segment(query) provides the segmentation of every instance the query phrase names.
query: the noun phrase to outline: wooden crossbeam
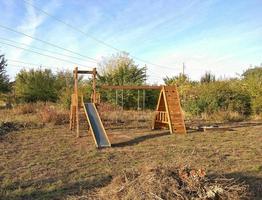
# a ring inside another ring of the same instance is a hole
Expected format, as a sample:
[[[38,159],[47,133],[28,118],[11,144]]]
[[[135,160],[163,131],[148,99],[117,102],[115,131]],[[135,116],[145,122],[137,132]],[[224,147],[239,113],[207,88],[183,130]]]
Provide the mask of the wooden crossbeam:
[[[161,90],[162,88],[162,86],[145,86],[147,85],[141,86],[128,85],[116,86],[106,85],[102,85],[101,88],[103,89],[107,89],[122,90]]]
[[[95,71],[83,70],[78,70],[77,73],[80,74],[93,74],[94,72]]]

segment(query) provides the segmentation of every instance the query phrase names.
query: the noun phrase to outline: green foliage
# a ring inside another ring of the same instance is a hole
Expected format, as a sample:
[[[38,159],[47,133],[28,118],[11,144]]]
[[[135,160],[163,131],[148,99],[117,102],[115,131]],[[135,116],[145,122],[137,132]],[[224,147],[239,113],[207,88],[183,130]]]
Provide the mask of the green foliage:
[[[189,78],[187,75],[181,73],[177,76],[169,77],[164,78],[164,81],[166,85],[175,85],[180,86],[185,85],[189,83],[190,83]]]
[[[58,100],[59,103],[65,108],[69,108],[71,103],[71,95],[73,92],[74,81],[73,77],[73,73],[69,71],[59,71],[58,73],[57,71],[56,77],[55,86],[54,86],[57,92]]]
[[[56,87],[55,88],[56,82],[56,77],[52,74],[51,70],[49,70],[45,69],[45,70],[38,69],[36,70],[32,69],[28,71],[22,70],[17,74],[15,82],[15,89],[16,95],[21,101],[26,102],[47,101],[55,101],[58,99]]]
[[[128,54],[122,53],[124,54],[118,54],[108,59],[103,61],[100,65],[102,71],[98,78],[98,84],[113,85],[140,85],[145,84],[146,78],[146,67],[139,68],[139,66],[134,63],[133,59],[129,58]],[[130,90],[125,90],[123,91],[102,91],[102,99],[112,103],[118,102],[118,105],[122,106],[122,96],[123,98],[123,106],[126,108],[137,108],[138,91]],[[142,92],[141,90],[139,99],[143,99]],[[153,101],[152,97],[147,97],[147,100]],[[147,102],[147,104],[151,104],[151,102]],[[151,96],[154,93],[150,92]],[[147,91],[146,94],[150,94]],[[142,105],[142,103],[139,104]]]
[[[38,69],[36,70],[32,69],[28,71],[22,69],[16,77],[15,86],[16,97],[17,96],[21,102],[26,102],[47,101],[58,102],[61,106],[65,108],[69,108],[71,103],[71,95],[73,91],[74,84],[73,73],[69,71],[59,71],[55,74],[50,70],[44,70]],[[83,81],[83,77],[81,75],[78,80],[79,95],[84,95],[84,99],[88,99],[91,93],[91,85],[90,81]]]
[[[171,85],[174,84],[178,85],[182,106],[187,113],[191,115],[196,116],[204,114],[212,114],[220,111],[231,112],[236,112],[242,115],[249,115],[251,112],[251,99],[249,95],[246,91],[244,87],[242,87],[242,82],[239,80],[233,80],[215,81],[215,76],[210,73],[207,73],[202,77],[200,82],[196,82],[190,81],[186,75],[181,74],[177,76],[170,78],[165,78],[164,80],[167,85]]]
[[[146,67],[140,68],[134,63],[133,59],[129,58],[127,54],[117,54],[117,55],[103,61],[100,65],[102,69],[101,75],[99,76],[99,80],[101,83],[113,85],[129,85],[127,84],[139,85],[143,84],[146,80]]]
[[[216,80],[214,75],[208,72],[204,74],[199,82],[195,81],[191,81],[187,75],[182,74],[172,77],[166,77],[164,80],[166,85],[171,85],[176,84],[179,90],[182,106],[187,114],[198,116],[203,114],[226,113],[235,113],[234,116],[247,116],[251,114],[262,114],[262,66],[249,69],[244,72],[241,79],[220,80]],[[48,101],[58,102],[64,107],[69,108],[74,82],[72,72],[66,71],[61,71],[55,74],[52,73],[51,70],[32,69],[28,71],[22,69],[16,77],[15,84],[15,95],[20,101],[25,102]],[[97,81],[99,91],[99,85],[143,85],[146,81],[146,67],[141,68],[135,64],[133,60],[129,58],[127,54],[119,54],[103,61],[100,65],[102,69]],[[127,109],[136,109],[138,104],[138,98],[141,109],[143,104],[143,90],[139,91],[139,99],[137,90],[129,90],[117,91],[117,98],[115,90],[100,90],[102,100],[116,104],[116,100],[119,106],[123,106]],[[90,96],[92,92],[92,79],[83,80],[80,75],[79,82],[79,94],[84,96],[85,101],[90,101]],[[147,109],[154,109],[157,102],[159,91],[145,90],[145,104]],[[2,82],[8,84],[8,79],[3,68],[7,65],[2,55],[1,60],[2,70],[0,75],[6,78],[1,80],[7,80]]]
[[[203,84],[199,84],[195,86],[188,90],[183,103],[184,109],[194,115],[199,115],[203,113],[212,114],[219,111],[228,111],[237,112],[243,115],[249,115],[251,112],[251,106],[250,104],[251,100],[249,95],[239,86],[240,82],[228,81],[218,81],[210,83]]]
[[[254,114],[258,114],[262,113],[262,65],[259,67],[257,67],[251,68],[247,70],[242,74],[243,80],[242,79],[244,87],[248,94],[250,95],[251,99],[252,110]]]
[[[216,80],[215,74],[214,76],[211,72],[207,72],[201,77],[200,82],[202,83],[206,83],[215,82]]]
[[[7,77],[5,67],[7,66],[7,62],[4,57],[4,55],[0,55],[0,92],[6,93],[6,92],[10,91],[10,87],[9,80],[8,75]]]

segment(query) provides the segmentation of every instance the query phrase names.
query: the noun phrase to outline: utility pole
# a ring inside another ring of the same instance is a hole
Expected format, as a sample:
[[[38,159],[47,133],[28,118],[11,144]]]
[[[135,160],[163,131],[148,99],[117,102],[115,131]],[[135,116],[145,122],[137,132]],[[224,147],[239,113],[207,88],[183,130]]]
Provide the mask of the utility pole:
[[[183,72],[182,73],[184,77],[185,74],[185,65],[183,61]]]

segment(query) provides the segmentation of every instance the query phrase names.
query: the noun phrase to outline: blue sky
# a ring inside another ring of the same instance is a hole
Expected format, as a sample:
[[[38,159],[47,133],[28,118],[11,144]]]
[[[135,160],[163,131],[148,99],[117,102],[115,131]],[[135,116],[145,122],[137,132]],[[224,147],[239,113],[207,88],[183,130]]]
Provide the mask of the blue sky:
[[[88,34],[130,54],[135,57],[146,60],[164,67],[147,64],[148,68],[149,82],[154,83],[161,83],[162,77],[176,75],[182,71],[182,62],[186,65],[185,71],[194,81],[207,71],[211,71],[219,77],[233,77],[242,72],[251,65],[260,65],[262,61],[262,0],[189,0],[132,0],[128,1],[120,0],[53,0],[49,1],[39,0],[26,0],[67,23],[77,27]],[[101,44],[89,37],[54,20],[21,0],[0,0],[0,24],[63,47],[100,60],[117,52]],[[75,64],[59,61],[19,49],[0,43],[0,52],[5,54],[7,59],[20,61],[51,66],[55,69],[73,69]],[[30,50],[35,47],[70,55],[68,53],[21,35],[10,32],[0,27],[0,42],[8,43],[6,38],[26,45],[11,43]],[[21,67],[21,64],[10,61],[7,69],[10,77],[14,77]],[[85,66],[96,67],[94,63],[56,55],[55,56],[79,63]],[[143,66],[145,63],[135,59],[136,64]],[[45,54],[54,55],[43,51],[38,51]]]

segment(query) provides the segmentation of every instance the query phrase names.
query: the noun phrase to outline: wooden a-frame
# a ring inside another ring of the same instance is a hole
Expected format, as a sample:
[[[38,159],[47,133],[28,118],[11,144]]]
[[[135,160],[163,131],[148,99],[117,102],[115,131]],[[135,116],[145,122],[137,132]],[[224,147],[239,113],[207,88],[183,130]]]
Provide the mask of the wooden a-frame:
[[[178,92],[176,86],[163,86],[160,92],[158,101],[157,106],[154,117],[152,129],[170,128],[169,129],[171,134],[174,133],[186,134],[186,130],[182,110],[180,103],[180,100]]]

